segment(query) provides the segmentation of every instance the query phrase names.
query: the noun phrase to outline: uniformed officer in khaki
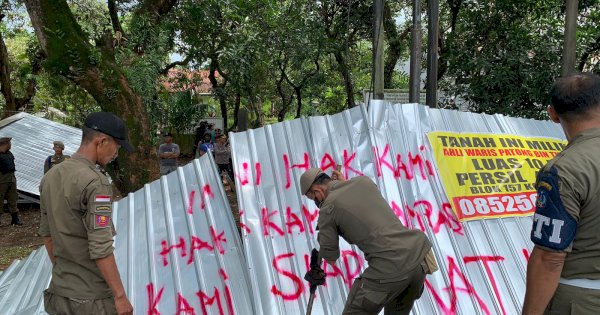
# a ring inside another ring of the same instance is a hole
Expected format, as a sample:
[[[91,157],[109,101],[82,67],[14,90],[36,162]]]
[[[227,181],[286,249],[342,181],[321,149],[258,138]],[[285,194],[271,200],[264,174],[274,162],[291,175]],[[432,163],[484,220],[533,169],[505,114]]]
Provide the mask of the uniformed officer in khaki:
[[[11,137],[2,137],[0,140],[0,194],[2,201],[7,200],[8,211],[11,215],[11,225],[15,226],[19,226],[23,225],[18,216],[17,200],[18,196],[15,172],[15,160],[14,155],[10,152],[11,146]]]
[[[55,152],[55,154],[47,157],[44,164],[44,174],[48,172],[52,167],[64,161],[65,160],[70,158],[69,154],[68,156],[63,154],[63,150],[65,149],[65,144],[61,141],[54,141],[53,144],[53,148]]]
[[[106,176],[95,165],[105,166],[117,157],[118,149],[122,146],[130,152],[134,151],[127,139],[127,131],[123,121],[111,113],[99,112],[88,116],[84,123],[81,146],[71,158],[51,168],[41,181],[41,217],[39,233],[43,237],[46,248],[53,265],[51,284],[44,294],[45,311],[51,314],[133,314],[133,308],[126,295],[120,277],[113,252],[113,238],[115,232],[112,220],[112,204],[113,200],[111,184]]]
[[[551,91],[551,105],[547,108],[550,118],[561,125],[568,141],[567,147],[539,171],[536,184],[537,199],[531,234],[531,239],[535,245],[528,262],[526,292],[522,314],[548,314],[595,315],[600,314],[600,77],[590,73],[577,73],[556,80]]]
[[[348,243],[357,245],[364,254],[369,266],[354,282],[342,314],[378,314],[385,306],[385,314],[409,314],[416,299],[423,293],[425,275],[429,271],[424,259],[431,249],[431,243],[422,231],[404,227],[381,194],[375,184],[367,177],[359,176],[343,182],[341,173],[334,171],[334,177],[341,180],[333,180],[318,168],[313,168],[305,172],[300,179],[301,191],[319,207],[318,230],[318,240],[320,247],[320,256],[333,266],[340,255],[339,245],[339,236],[343,237]]]

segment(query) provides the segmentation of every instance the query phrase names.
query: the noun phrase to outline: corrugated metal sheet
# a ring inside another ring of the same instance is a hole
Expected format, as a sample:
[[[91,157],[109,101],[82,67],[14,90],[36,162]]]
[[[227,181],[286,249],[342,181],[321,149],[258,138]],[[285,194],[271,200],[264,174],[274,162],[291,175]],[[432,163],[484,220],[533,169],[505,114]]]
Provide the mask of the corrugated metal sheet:
[[[155,307],[162,314],[173,314],[183,305],[183,299],[200,315],[205,308],[208,314],[253,314],[253,306],[244,255],[240,237],[232,215],[228,200],[215,164],[210,155],[205,155],[133,193],[115,204],[115,222],[118,233],[115,240],[116,258],[124,285],[137,314],[150,314],[149,301],[153,295],[155,301],[161,296]]]
[[[307,259],[311,249],[316,246],[316,220],[307,214],[317,213],[313,202],[301,196],[297,183],[303,171],[315,165],[329,166],[329,171],[346,160],[346,165],[372,175],[374,170],[369,133],[366,123],[366,114],[362,106],[332,116],[304,118],[288,121],[241,133],[231,133],[231,140],[233,161],[236,168],[236,183],[239,209],[244,214],[240,217],[244,225],[243,235],[253,291],[256,295],[259,314],[305,314],[309,296],[305,281],[301,279],[307,269]],[[342,269],[326,268],[329,273],[337,272],[342,275],[328,282],[328,287],[321,287],[313,308],[313,314],[341,314],[351,281],[360,271],[364,260],[356,248],[351,248],[343,239],[340,245],[346,264],[341,264]]]
[[[65,142],[65,147],[64,154],[70,155],[78,149],[81,139],[81,130],[46,119],[37,117],[26,113],[20,113],[0,121],[0,137],[12,137],[12,146],[11,151],[15,157],[17,184],[18,190],[34,197],[39,196],[39,184],[43,176],[44,164],[45,159],[50,155],[54,154],[53,147],[53,141],[59,140]]]
[[[418,314],[519,314],[525,289],[526,256],[531,248],[529,237],[531,218],[511,218],[461,223],[457,222],[447,202],[439,176],[434,167],[429,171],[428,165],[435,166],[426,138],[427,131],[444,131],[510,133],[528,136],[564,137],[559,126],[550,122],[432,109],[417,105],[394,105],[373,101],[367,117],[363,109],[353,109],[333,116],[305,118],[231,135],[240,209],[244,211],[242,222],[245,226],[244,237],[254,292],[258,292],[261,314],[303,314],[308,298],[305,282],[301,278],[307,269],[306,256],[311,248],[316,245],[316,235],[311,234],[309,225],[316,222],[302,210],[303,205],[313,212],[315,204],[301,196],[296,182],[307,166],[327,166],[329,159],[326,153],[352,177],[361,172],[375,181],[402,221],[409,226],[423,229],[432,241],[441,270],[428,278],[425,292],[412,312]],[[345,301],[348,283],[358,274],[352,255],[338,261],[339,272],[330,268],[326,270],[330,274],[327,287],[321,287],[312,314],[340,314]],[[414,168],[408,172],[394,172],[399,162]],[[306,230],[301,229],[296,221],[301,221]]]
[[[320,166],[329,171],[340,163],[349,177],[364,174],[375,180],[384,195],[407,225],[423,229],[432,241],[442,271],[428,277],[427,288],[415,308],[415,314],[515,314],[519,312],[524,290],[526,255],[532,246],[528,239],[531,218],[512,218],[458,223],[449,209],[437,171],[415,168],[410,180],[408,174],[397,176],[385,164],[393,168],[410,156],[417,161],[434,163],[426,141],[426,132],[434,130],[504,133],[563,138],[560,127],[548,122],[431,109],[416,105],[393,105],[374,101],[368,115],[362,106],[331,116],[304,118],[232,135],[237,189],[247,264],[229,206],[212,158],[205,156],[150,184],[116,203],[114,216],[118,234],[115,240],[117,262],[123,281],[137,314],[151,314],[153,305],[163,315],[187,308],[210,314],[304,314],[308,297],[306,283],[301,278],[307,269],[309,250],[317,245],[315,228],[317,211],[313,203],[300,195],[297,183],[300,175],[308,166]],[[16,262],[0,275],[0,314],[39,314],[42,308],[42,290],[47,286],[50,272],[45,250],[40,248],[24,261]],[[364,259],[357,249],[341,242],[342,254],[337,268],[327,267],[328,285],[319,289],[313,314],[340,314],[351,282],[364,267]]]
[[[43,247],[36,250],[27,258],[21,261],[16,261],[5,271],[0,279],[0,314],[8,314],[29,315],[46,314],[43,311],[43,298],[42,291],[48,286],[51,276],[51,265],[50,261],[47,257],[46,251]]]
[[[147,185],[143,189],[131,194],[114,204],[114,222],[118,233],[115,239],[115,255],[124,286],[137,314],[176,314],[178,309],[194,309],[196,314],[254,314],[246,263],[239,234],[231,213],[228,200],[212,157],[207,155]],[[39,314],[43,308],[42,292],[48,285],[51,272],[45,249],[41,248],[22,262],[16,262],[1,275],[0,282],[0,314]]]

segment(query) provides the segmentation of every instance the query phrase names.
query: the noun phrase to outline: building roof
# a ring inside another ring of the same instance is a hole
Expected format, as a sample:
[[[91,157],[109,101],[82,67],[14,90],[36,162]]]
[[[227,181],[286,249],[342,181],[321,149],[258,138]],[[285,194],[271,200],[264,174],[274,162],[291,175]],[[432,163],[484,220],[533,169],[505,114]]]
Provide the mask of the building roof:
[[[161,83],[166,90],[170,92],[179,92],[191,90],[196,94],[207,93],[212,93],[212,84],[209,79],[210,70],[192,70],[170,69],[167,74],[167,77]],[[217,80],[221,80],[220,74],[216,71],[215,76]]]

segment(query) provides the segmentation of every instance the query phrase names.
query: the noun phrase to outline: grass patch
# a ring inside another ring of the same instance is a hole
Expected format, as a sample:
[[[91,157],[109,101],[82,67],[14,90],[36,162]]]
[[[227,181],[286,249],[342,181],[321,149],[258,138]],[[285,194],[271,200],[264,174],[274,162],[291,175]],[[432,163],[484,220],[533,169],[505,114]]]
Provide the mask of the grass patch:
[[[4,270],[16,259],[21,259],[29,256],[34,249],[30,246],[26,245],[18,246],[6,247],[0,248],[0,270]]]

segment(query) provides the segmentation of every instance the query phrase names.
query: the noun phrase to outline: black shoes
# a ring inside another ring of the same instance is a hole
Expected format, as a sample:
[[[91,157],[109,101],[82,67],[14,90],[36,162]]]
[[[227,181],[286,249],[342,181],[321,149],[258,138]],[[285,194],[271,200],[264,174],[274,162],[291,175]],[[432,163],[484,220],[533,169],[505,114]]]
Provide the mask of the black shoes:
[[[11,222],[11,226],[22,226],[23,224],[20,220],[17,213],[11,213],[12,218]]]

